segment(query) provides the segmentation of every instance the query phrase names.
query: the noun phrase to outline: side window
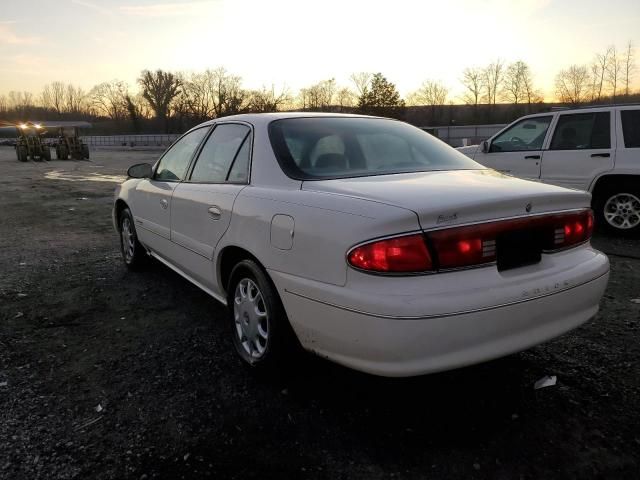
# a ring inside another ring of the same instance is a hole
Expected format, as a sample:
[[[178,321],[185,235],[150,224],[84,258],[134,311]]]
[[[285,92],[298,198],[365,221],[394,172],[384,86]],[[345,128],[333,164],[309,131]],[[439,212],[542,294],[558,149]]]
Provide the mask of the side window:
[[[184,179],[188,165],[195,151],[209,129],[205,127],[193,131],[187,134],[174,143],[161,159],[153,179],[160,180],[179,181]]]
[[[640,148],[640,109],[635,110],[625,110],[621,111],[621,115],[624,143],[626,148]]]
[[[222,183],[226,181],[229,170],[243,142],[248,135],[250,131],[249,127],[239,124],[220,124],[214,130],[203,147],[199,155],[192,173],[190,180],[194,182],[213,183]]]
[[[538,117],[526,118],[512,126],[494,138],[491,143],[490,152],[504,152],[541,150],[548,129],[553,116]]]
[[[556,127],[550,147],[551,150],[605,149],[610,148],[610,112],[598,112],[596,113],[570,114],[560,116]]]

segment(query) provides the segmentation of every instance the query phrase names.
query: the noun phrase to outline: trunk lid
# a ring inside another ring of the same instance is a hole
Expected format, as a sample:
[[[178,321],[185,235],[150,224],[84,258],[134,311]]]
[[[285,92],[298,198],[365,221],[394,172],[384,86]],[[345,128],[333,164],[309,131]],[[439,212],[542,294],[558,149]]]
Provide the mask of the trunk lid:
[[[409,209],[417,214],[422,230],[514,217],[590,207],[590,193],[514,178],[489,169],[474,170],[440,171],[373,176],[331,180],[305,181],[302,185],[303,190],[334,194],[363,199]]]

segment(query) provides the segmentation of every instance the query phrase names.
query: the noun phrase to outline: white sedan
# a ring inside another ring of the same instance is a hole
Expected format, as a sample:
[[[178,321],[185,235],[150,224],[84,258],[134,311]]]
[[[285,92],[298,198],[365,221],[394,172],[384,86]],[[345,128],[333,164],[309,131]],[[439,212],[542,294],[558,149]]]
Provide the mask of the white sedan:
[[[409,376],[461,367],[517,352],[563,334],[595,316],[610,272],[607,257],[589,245],[594,222],[588,193],[513,178],[484,167],[422,131],[401,121],[352,115],[280,113],[231,116],[204,123],[183,134],[153,165],[141,164],[129,168],[129,179],[116,189],[114,217],[126,266],[138,269],[151,255],[229,307],[229,327],[241,360],[258,369],[278,370],[298,346],[356,370],[387,376]]]

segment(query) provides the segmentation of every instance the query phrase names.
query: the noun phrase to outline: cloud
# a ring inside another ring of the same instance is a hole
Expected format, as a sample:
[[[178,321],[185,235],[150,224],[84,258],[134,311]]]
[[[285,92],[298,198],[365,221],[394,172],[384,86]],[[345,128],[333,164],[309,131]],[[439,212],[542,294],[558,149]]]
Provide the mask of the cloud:
[[[180,3],[159,3],[147,5],[132,5],[122,6],[118,9],[123,13],[129,15],[152,17],[170,17],[202,14],[202,13],[210,8],[217,2],[213,0],[205,0],[203,1],[196,1]]]
[[[0,45],[34,45],[40,43],[40,38],[33,36],[22,36],[15,33],[8,25],[8,23],[0,23]]]
[[[84,0],[71,0],[71,3],[91,9],[99,13],[107,15],[114,15],[114,12],[106,8]]]

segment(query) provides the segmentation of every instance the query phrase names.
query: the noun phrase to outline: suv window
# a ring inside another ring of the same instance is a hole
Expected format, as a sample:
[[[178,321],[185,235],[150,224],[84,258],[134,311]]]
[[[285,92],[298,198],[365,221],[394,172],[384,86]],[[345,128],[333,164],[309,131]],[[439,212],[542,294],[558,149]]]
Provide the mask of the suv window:
[[[193,154],[204,137],[210,128],[204,127],[188,133],[174,143],[161,159],[153,179],[160,180],[179,181],[184,179],[185,174]]]
[[[545,116],[543,117],[533,117],[522,120],[495,137],[491,143],[490,152],[534,151],[535,150],[541,150],[548,129],[553,116]]]
[[[226,181],[231,165],[238,154],[241,146],[249,134],[250,130],[246,125],[238,124],[222,124],[217,126],[204,145],[199,155],[191,176],[190,180],[194,182],[215,183],[222,183]]]
[[[595,113],[567,114],[559,117],[550,147],[551,150],[603,149],[610,149],[610,112],[599,112]]]
[[[622,125],[625,148],[640,148],[640,109],[635,110],[622,110],[621,113]]]

